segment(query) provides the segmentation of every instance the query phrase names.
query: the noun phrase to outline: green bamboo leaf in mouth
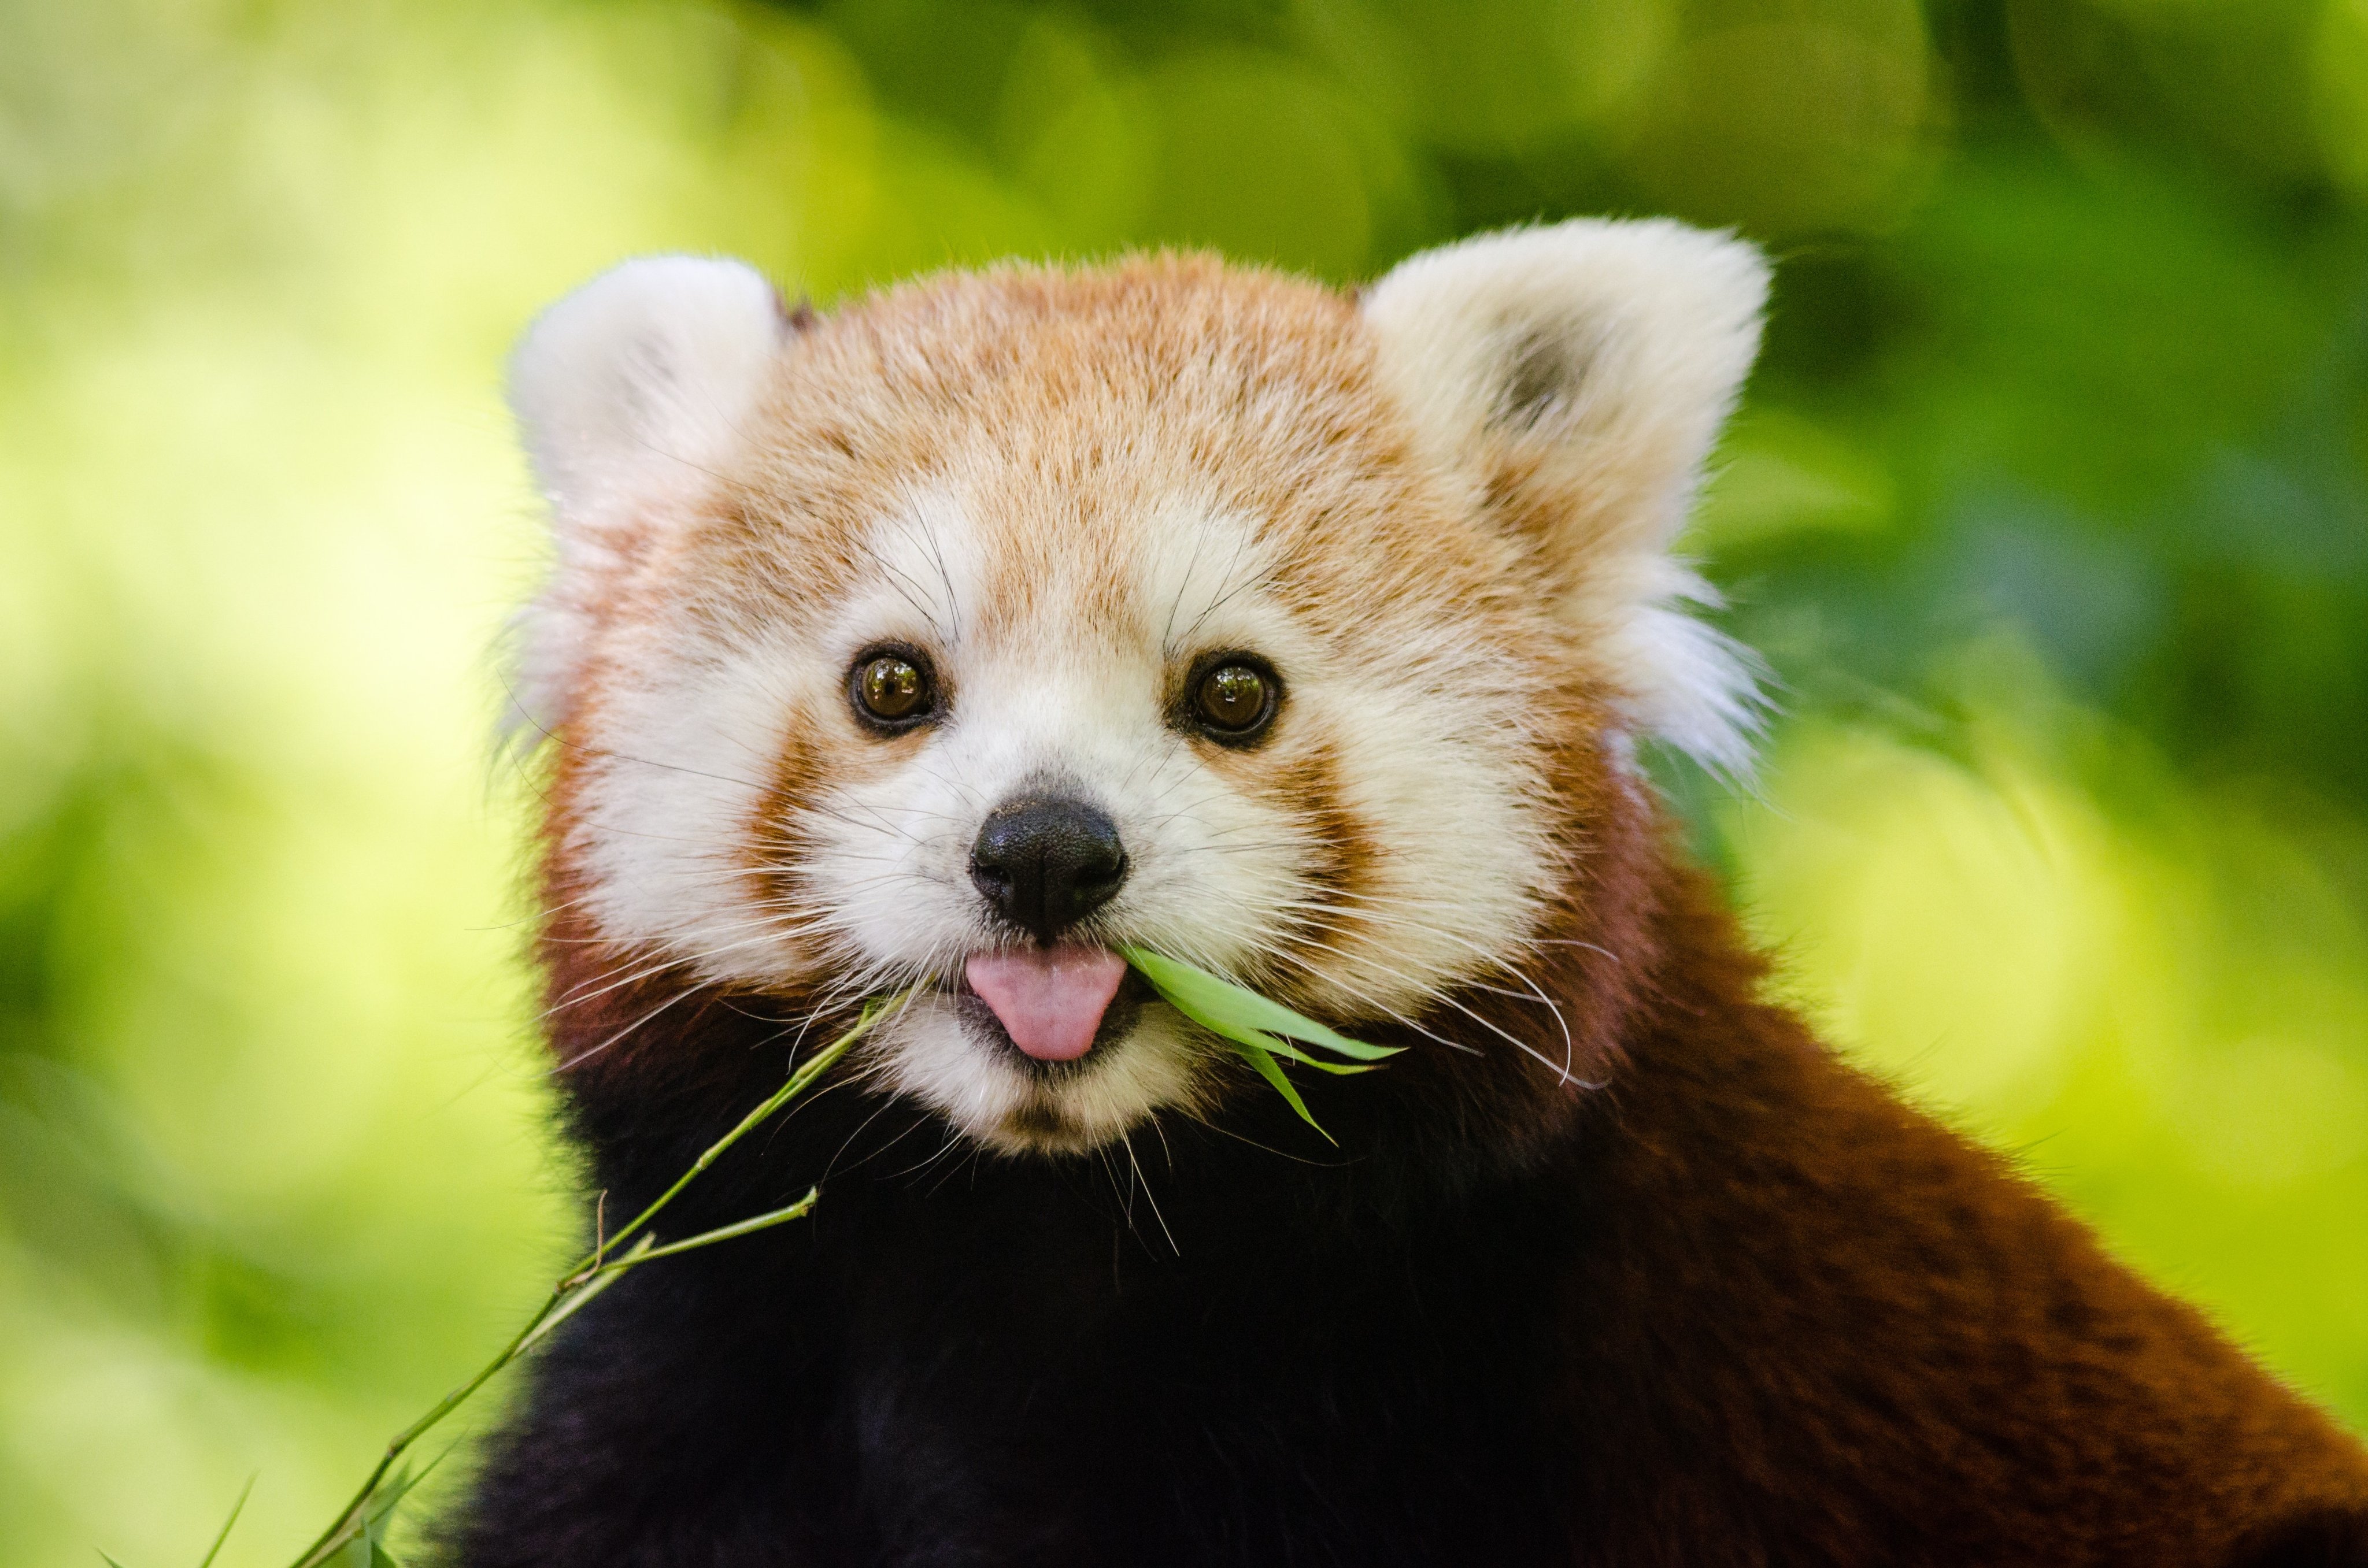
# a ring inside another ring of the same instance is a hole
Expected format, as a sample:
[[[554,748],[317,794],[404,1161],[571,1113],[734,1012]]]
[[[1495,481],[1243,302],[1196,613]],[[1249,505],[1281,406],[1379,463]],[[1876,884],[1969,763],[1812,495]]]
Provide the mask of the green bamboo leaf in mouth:
[[[1172,1007],[1224,1040],[1278,1091],[1295,1112],[1328,1142],[1335,1142],[1314,1118],[1275,1058],[1281,1057],[1336,1075],[1366,1072],[1404,1048],[1376,1046],[1348,1038],[1266,996],[1182,960],[1137,947],[1121,945],[1117,950]],[[1307,1053],[1304,1044],[1351,1059],[1347,1062],[1327,1062]]]

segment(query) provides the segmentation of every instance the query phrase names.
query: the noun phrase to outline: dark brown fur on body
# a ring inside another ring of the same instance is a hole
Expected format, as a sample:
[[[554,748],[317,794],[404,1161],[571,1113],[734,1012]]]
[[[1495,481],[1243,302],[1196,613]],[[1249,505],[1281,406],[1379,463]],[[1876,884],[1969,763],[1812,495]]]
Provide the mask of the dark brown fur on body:
[[[463,1563],[1565,1562],[1639,1567],[1737,1563],[2353,1564],[2368,1562],[2368,1466],[2357,1444],[2256,1368],[2193,1312],[2137,1281],[2005,1164],[1906,1108],[1758,996],[1763,972],[1701,876],[1672,863],[1650,806],[1625,791],[1603,809],[1538,977],[1573,1023],[1572,1084],[1449,1006],[1427,1021],[1468,1051],[1418,1040],[1382,1074],[1304,1090],[1344,1153],[1335,1156],[1247,1080],[1217,1130],[1185,1119],[1133,1141],[1141,1185],[1119,1164],[939,1153],[942,1124],[847,1084],[811,1102],[692,1187],[669,1232],[731,1221],[824,1181],[813,1221],[633,1275],[555,1345],[456,1539]],[[640,1204],[781,1076],[799,1000],[700,994],[568,1070],[568,1111],[612,1213]],[[682,989],[659,974],[586,1000],[618,960],[563,920],[546,939],[561,1060],[592,1048]],[[1525,1039],[1540,1039],[1541,1008],[1476,990],[1462,1005]]]

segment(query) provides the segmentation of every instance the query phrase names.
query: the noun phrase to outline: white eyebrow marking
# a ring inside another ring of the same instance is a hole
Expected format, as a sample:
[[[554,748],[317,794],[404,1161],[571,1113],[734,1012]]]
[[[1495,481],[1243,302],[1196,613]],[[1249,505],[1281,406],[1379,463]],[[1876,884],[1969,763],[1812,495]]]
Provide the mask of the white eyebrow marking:
[[[1172,571],[1178,579],[1161,639],[1161,656],[1171,661],[1178,658],[1210,619],[1240,595],[1272,582],[1273,574],[1250,520],[1203,501],[1180,500],[1163,507],[1146,530],[1156,540],[1149,574],[1155,585]],[[1209,546],[1229,543],[1232,549],[1211,587],[1218,590],[1201,606],[1190,623],[1178,634],[1176,624],[1201,577],[1203,563],[1215,558]],[[1247,559],[1253,569],[1244,570]]]
[[[963,594],[957,581],[975,576],[962,544],[972,541],[967,517],[956,497],[938,487],[907,486],[899,498],[899,504],[882,513],[866,536],[866,554],[898,596],[918,615],[940,646],[951,650],[964,640]]]

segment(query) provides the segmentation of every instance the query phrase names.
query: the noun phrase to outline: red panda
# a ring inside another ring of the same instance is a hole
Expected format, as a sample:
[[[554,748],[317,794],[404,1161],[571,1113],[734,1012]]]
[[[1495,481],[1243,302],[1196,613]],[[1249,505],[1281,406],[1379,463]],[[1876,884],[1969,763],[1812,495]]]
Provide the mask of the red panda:
[[[2180,1302],[2136,1279],[2006,1163],[1910,1110],[1762,995],[1763,963],[1679,850],[1634,755],[1649,740],[1738,769],[1755,725],[1754,660],[1691,613],[1709,594],[1669,551],[1756,348],[1767,272],[1748,244],[1668,222],[1578,222],[1490,234],[1414,257],[1357,295],[1198,256],[940,275],[816,314],[734,262],[632,261],[551,309],[518,350],[513,397],[556,528],[556,567],[522,619],[521,713],[550,740],[541,954],[566,1124],[610,1213],[636,1211],[869,997],[918,988],[818,1094],[722,1160],[667,1216],[682,1234],[824,1190],[811,1220],[639,1269],[566,1325],[446,1533],[466,1568],[541,1564],[2145,1564],[2151,1568],[2368,1564],[2368,1455]],[[1113,955],[1129,943],[1201,965],[1401,1053],[1380,1073],[1302,1085],[1330,1144]]]

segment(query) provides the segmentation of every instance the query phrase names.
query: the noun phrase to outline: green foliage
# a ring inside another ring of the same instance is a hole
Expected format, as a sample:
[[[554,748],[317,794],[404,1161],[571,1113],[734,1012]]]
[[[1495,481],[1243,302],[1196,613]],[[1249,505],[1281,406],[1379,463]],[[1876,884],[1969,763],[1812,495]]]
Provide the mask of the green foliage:
[[[1769,347],[1690,540],[1779,675],[1783,710],[1756,796],[1737,799],[1673,766],[1665,782],[1784,962],[1784,983],[1840,1044],[2026,1163],[2138,1265],[2204,1301],[2281,1371],[2368,1422],[2368,8],[2354,0],[1283,0],[1283,4],[855,0],[801,8],[711,0],[425,0],[405,6],[0,0],[0,1558],[187,1562],[246,1474],[261,1474],[222,1564],[283,1562],[455,1367],[480,1363],[567,1263],[513,867],[531,791],[484,775],[488,647],[539,559],[533,502],[495,396],[503,351],[533,309],[620,256],[663,248],[743,253],[820,301],[942,264],[1201,242],[1347,281],[1475,226],[1584,211],[1665,211],[1744,229],[1780,259]],[[1325,1043],[1239,1017],[1270,1068]]]
[[[1336,1075],[1365,1073],[1404,1048],[1377,1047],[1346,1038],[1267,997],[1186,962],[1135,947],[1122,947],[1120,951],[1167,1003],[1194,1022],[1220,1036],[1278,1091],[1302,1119],[1330,1141],[1275,1059],[1279,1056]],[[1300,1050],[1290,1041],[1296,1040],[1352,1059],[1348,1062],[1326,1062]]]

